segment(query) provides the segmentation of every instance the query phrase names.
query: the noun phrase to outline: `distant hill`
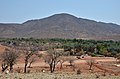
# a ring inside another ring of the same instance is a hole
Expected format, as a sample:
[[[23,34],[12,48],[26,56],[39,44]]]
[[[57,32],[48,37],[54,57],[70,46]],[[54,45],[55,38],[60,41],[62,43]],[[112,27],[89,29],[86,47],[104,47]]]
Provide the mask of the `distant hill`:
[[[0,37],[3,38],[15,38],[15,37],[19,38],[23,38],[23,37],[27,38],[31,37],[36,38],[70,38],[87,39],[104,40],[120,40],[120,25],[115,24],[111,23],[98,22],[91,20],[80,18],[74,16],[69,14],[63,13],[61,14],[56,14],[49,17],[44,18],[42,19],[30,20],[25,22],[21,24],[6,24],[0,23]]]

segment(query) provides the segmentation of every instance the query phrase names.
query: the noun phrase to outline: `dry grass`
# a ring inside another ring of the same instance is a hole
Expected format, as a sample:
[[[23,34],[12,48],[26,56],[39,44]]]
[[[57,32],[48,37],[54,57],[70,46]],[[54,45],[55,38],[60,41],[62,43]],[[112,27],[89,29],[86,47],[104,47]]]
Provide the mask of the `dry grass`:
[[[2,75],[1,73],[0,78],[1,79],[98,79],[96,78],[101,79],[120,79],[120,76],[110,75],[108,75],[108,74],[104,76],[100,74],[89,74],[83,73],[79,75],[78,75],[75,73],[60,73],[62,74],[58,73],[60,74],[56,73],[25,73],[27,74],[21,73],[12,73],[10,74],[6,74]],[[9,78],[6,78],[7,77]]]

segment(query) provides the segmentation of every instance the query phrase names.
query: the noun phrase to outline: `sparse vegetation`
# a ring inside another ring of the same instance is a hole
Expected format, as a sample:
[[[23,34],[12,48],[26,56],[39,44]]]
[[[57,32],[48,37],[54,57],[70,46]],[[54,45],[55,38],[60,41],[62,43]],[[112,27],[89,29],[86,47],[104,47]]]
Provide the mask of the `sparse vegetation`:
[[[55,74],[45,73],[28,73],[24,74],[20,73],[11,73],[9,77],[8,75],[8,78],[13,79],[17,78],[20,79],[55,79],[55,78],[59,79],[63,78],[61,79],[119,79],[120,77],[119,76],[115,76],[111,75],[110,77],[110,75],[102,76],[98,74],[88,74],[84,73],[83,75],[83,73],[80,75],[73,73],[63,73],[59,74],[53,73]],[[3,75],[2,74],[0,78],[3,79],[4,78],[5,79],[6,74]]]
[[[55,78],[60,79],[60,77],[67,79],[77,79],[76,75],[70,77],[68,73],[66,78],[66,75],[67,74],[59,76],[59,73],[68,72],[74,73],[75,74],[84,74],[84,72],[88,72],[88,73],[93,75],[94,74],[94,78],[100,78],[104,79],[103,76],[106,78],[110,70],[112,74],[113,72],[113,71],[109,69],[106,68],[109,67],[110,66],[105,67],[105,68],[100,68],[100,64],[98,62],[98,68],[96,65],[95,67],[97,70],[94,71],[94,73],[90,73],[88,71],[87,65],[89,66],[89,70],[92,70],[96,59],[93,59],[91,58],[98,57],[98,58],[102,56],[107,57],[116,57],[118,61],[119,60],[120,46],[120,42],[118,41],[98,41],[90,40],[72,39],[39,39],[29,38],[31,39],[23,38],[16,38],[12,39],[1,39],[0,42],[2,45],[6,46],[11,50],[7,50],[3,53],[1,55],[0,60],[3,62],[1,66],[2,67],[2,71],[5,71],[9,66],[11,71],[12,69],[21,75],[22,75],[22,72],[27,73],[26,75],[28,76],[29,74],[33,76],[34,73],[38,73],[43,74],[41,70],[44,70],[45,76],[49,74],[50,74],[49,72],[50,70],[51,74],[55,76],[49,78],[54,79]],[[17,63],[16,60],[19,59],[18,56],[22,57],[22,63],[24,64],[21,68],[17,68],[13,69],[13,65]],[[38,66],[32,65],[31,67],[31,64],[36,64],[36,57],[41,58],[39,62],[38,60],[37,63],[41,63],[41,62],[46,64],[48,65],[43,65],[42,63],[42,66],[36,65]],[[101,74],[103,70],[106,70],[105,74],[103,74],[102,78],[100,75],[96,75],[95,76],[95,72],[98,70]],[[4,58],[11,60],[12,65],[6,61],[2,61],[5,59]],[[9,52],[11,56],[6,56],[9,55],[4,53],[7,52]],[[114,73],[119,74],[119,69]],[[43,52],[41,56],[41,51],[45,51],[45,53]],[[12,61],[10,57],[14,57]],[[83,64],[81,63],[79,63],[79,61],[83,62]],[[117,68],[115,65],[113,69]],[[114,65],[114,63],[115,62],[111,61],[113,64]],[[83,70],[81,67],[81,66],[84,68]],[[62,69],[60,70],[60,72],[58,68]],[[31,72],[34,72],[33,75]],[[54,72],[56,73],[53,74],[53,71]],[[80,77],[80,78],[84,78],[84,77]],[[89,77],[85,77],[87,79]],[[10,53],[11,51],[12,53],[12,54]],[[91,59],[88,59],[89,57]],[[102,71],[100,71],[98,69],[99,69]],[[19,78],[24,78],[22,77],[21,77]],[[40,78],[45,78],[43,77],[42,77]],[[19,50],[19,54],[18,52]],[[15,56],[14,54],[15,52]],[[86,62],[87,64],[86,66]],[[103,64],[105,63],[101,63]],[[56,76],[57,74],[57,78]],[[25,79],[27,79],[26,77]],[[87,57],[88,55],[88,58]],[[83,65],[85,66],[82,66]],[[103,65],[101,67],[103,66],[104,67]],[[67,66],[69,67],[66,67]],[[80,75],[77,75],[78,76]]]

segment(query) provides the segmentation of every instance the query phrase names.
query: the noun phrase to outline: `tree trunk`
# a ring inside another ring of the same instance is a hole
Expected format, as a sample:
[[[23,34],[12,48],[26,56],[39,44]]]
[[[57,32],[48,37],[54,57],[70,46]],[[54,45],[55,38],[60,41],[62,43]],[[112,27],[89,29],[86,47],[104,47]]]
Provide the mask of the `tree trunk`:
[[[28,68],[30,68],[32,63],[33,62],[30,62]]]
[[[25,72],[26,74],[27,64],[25,64],[24,70],[24,74]]]
[[[60,62],[60,69],[64,68],[63,67],[62,63],[63,64],[64,63]]]
[[[24,69],[24,73],[26,73],[27,69],[27,67],[28,61],[26,59]]]
[[[89,70],[92,70],[92,65],[90,65]]]
[[[50,64],[50,72],[53,73],[52,64]]]
[[[2,64],[2,74],[8,67],[8,65],[4,64]]]
[[[54,60],[53,63],[53,70],[52,70],[54,73],[56,63],[55,62]]]
[[[13,66],[13,64],[10,64],[10,72],[12,72]]]

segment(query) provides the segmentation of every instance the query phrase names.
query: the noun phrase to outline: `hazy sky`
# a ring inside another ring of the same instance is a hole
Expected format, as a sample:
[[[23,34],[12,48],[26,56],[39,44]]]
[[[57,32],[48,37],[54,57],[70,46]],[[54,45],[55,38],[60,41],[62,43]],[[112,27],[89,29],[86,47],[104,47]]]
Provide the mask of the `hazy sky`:
[[[120,0],[0,0],[0,23],[4,22],[5,23],[11,23],[9,22],[20,23],[25,22],[27,20],[34,19],[38,19],[49,16],[54,14],[63,13],[67,13],[72,14],[78,17],[90,19],[98,21],[107,22],[107,23],[111,22],[115,23],[120,24]]]

